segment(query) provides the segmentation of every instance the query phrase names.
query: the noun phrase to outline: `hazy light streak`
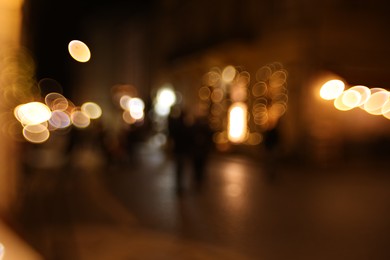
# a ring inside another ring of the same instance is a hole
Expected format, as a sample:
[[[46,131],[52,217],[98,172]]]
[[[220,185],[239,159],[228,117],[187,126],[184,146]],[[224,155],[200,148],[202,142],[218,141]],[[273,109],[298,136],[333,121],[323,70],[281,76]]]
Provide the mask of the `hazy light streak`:
[[[73,59],[74,59],[79,62],[86,62],[90,60],[91,56],[90,50],[89,49],[87,45],[81,41],[77,40],[73,40],[68,44],[68,48],[69,52]]]
[[[343,93],[345,86],[344,82],[340,80],[335,79],[333,80],[328,81],[321,87],[320,91],[320,95],[322,99],[329,100],[335,99],[338,97]]]
[[[238,102],[239,103],[235,103],[230,107],[228,115],[229,115],[228,134],[228,136],[229,140],[235,143],[240,143],[244,141],[246,137],[247,133],[247,107],[244,103]]]

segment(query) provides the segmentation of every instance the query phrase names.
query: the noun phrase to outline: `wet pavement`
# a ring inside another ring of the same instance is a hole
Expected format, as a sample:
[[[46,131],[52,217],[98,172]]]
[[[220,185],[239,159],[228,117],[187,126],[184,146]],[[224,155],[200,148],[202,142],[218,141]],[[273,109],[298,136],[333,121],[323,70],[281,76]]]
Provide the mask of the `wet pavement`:
[[[187,164],[182,191],[178,193],[175,184],[175,163],[172,157],[163,151],[141,144],[127,161],[114,164],[103,164],[98,155],[86,150],[73,159],[72,163],[61,170],[34,170],[25,174],[18,215],[19,231],[28,242],[47,259],[203,259],[255,259],[274,260],[295,259],[299,260],[344,259],[362,260],[369,259],[390,259],[388,244],[390,240],[390,176],[385,161],[352,160],[340,164],[323,167],[305,164],[280,162],[272,170],[275,175],[270,177],[269,168],[261,157],[255,160],[239,154],[225,154],[215,153],[210,156],[207,166],[205,179],[201,186],[195,184],[191,167]]]

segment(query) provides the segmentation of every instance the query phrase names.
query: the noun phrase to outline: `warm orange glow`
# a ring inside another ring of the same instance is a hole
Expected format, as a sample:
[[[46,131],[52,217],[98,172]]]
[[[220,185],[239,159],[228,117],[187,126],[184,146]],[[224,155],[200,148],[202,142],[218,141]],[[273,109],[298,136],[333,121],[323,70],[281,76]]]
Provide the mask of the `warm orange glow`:
[[[5,254],[5,250],[4,245],[0,243],[0,260],[2,260]]]
[[[222,78],[225,82],[230,83],[228,82],[232,82],[236,75],[236,70],[233,66],[229,65],[230,66],[225,67],[222,73]]]
[[[283,70],[277,70],[279,71],[275,71],[270,77],[269,82],[270,87],[276,88],[281,86],[286,83],[287,77],[287,73]]]
[[[216,71],[209,71],[204,77],[204,83],[208,86],[215,86],[220,81],[221,77],[221,73]]]
[[[229,198],[229,205],[232,207],[238,207],[238,208],[242,207],[243,200],[241,198],[242,193],[245,191],[245,173],[243,165],[237,162],[230,162],[222,169],[224,172],[224,182],[226,183],[224,191],[227,198]]]
[[[122,119],[128,124],[132,124],[136,122],[136,119],[135,119],[131,116],[129,111],[128,110],[124,110],[122,114]]]
[[[200,88],[198,92],[199,97],[201,100],[205,100],[209,99],[211,92],[209,88],[209,87],[204,86]]]
[[[68,48],[69,52],[73,59],[74,58],[76,61],[81,62],[86,62],[90,60],[91,56],[90,50],[86,44],[78,40],[73,40],[69,43]]]
[[[240,185],[233,183],[232,184],[228,184],[226,187],[226,194],[230,197],[237,197],[242,193],[242,189]]]
[[[388,100],[390,96],[389,92],[383,89],[377,88],[373,88],[375,89],[371,89],[372,94],[371,95],[368,99],[364,105],[364,110],[368,113],[374,115],[381,115],[382,113],[382,107]]]
[[[286,111],[286,106],[281,103],[276,103],[272,105],[271,106],[268,110],[268,113],[273,119],[277,119],[283,115]]]
[[[257,82],[252,88],[252,92],[253,96],[258,97],[265,95],[267,91],[267,84],[264,82]]]
[[[328,81],[321,87],[320,91],[320,95],[322,99],[329,100],[335,99],[338,97],[343,93],[345,86],[344,82],[340,80],[335,79],[333,80]]]
[[[268,66],[264,66],[257,70],[256,75],[256,80],[260,82],[264,82],[268,81],[272,73],[272,69]]]
[[[227,133],[225,132],[218,132],[213,135],[213,141],[214,143],[221,144],[228,143]]]
[[[212,91],[211,96],[211,98],[212,102],[217,103],[222,101],[224,96],[224,93],[222,89],[220,88],[216,88]]]
[[[99,105],[93,102],[85,102],[87,103],[83,103],[81,107],[81,111],[82,111],[90,117],[90,119],[95,119],[100,118],[102,114],[102,110]]]
[[[229,140],[235,143],[239,143],[244,142],[247,136],[247,107],[244,103],[238,102],[233,104],[232,104],[229,110],[228,136]]]
[[[261,143],[263,139],[263,136],[259,133],[253,132],[255,133],[250,133],[248,136],[247,144],[248,143],[250,145],[257,145]]]
[[[230,96],[233,102],[242,102],[246,100],[247,98],[247,88],[244,86],[233,86],[231,89],[231,91]]]

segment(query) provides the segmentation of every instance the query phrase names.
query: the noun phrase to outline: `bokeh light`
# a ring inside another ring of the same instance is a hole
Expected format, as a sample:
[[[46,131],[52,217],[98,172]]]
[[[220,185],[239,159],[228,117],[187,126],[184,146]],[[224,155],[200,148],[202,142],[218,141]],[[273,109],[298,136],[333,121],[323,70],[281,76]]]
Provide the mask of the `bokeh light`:
[[[359,91],[351,89],[349,89],[345,91],[344,92],[341,99],[342,103],[348,107],[352,108],[357,107],[360,103],[361,99],[361,95]]]
[[[158,90],[155,98],[154,109],[157,115],[164,117],[168,115],[170,112],[171,108],[177,101],[177,95],[171,85],[167,83],[167,84],[164,85]]]
[[[82,111],[89,116],[90,119],[96,119],[100,118],[102,114],[102,110],[100,106],[97,104],[93,102],[84,102],[81,107],[81,111]]]
[[[336,79],[335,79],[327,81],[325,84],[323,84],[320,90],[320,97],[326,100],[331,100],[335,99],[340,96],[343,92],[345,87],[345,85],[343,81]]]
[[[378,115],[382,114],[382,107],[388,100],[390,96],[389,92],[383,89],[377,88],[373,88],[375,89],[371,89],[371,95],[368,99],[364,104],[364,110],[368,113],[374,115]]]
[[[15,115],[18,120],[24,125],[32,125],[39,124],[50,119],[51,115],[51,111],[50,110],[45,104],[38,102],[29,102],[31,103],[24,104],[16,107],[14,111],[15,111]]]
[[[86,62],[90,60],[91,56],[91,55],[90,51],[88,47],[84,42],[77,40],[73,40],[68,44],[68,48],[69,52],[73,59],[74,59],[79,62]]]
[[[131,98],[129,102],[129,110],[130,114],[134,119],[138,120],[143,118],[144,116],[144,111],[145,105],[143,101],[139,98]]]
[[[246,138],[247,132],[247,107],[246,103],[238,102],[233,104],[232,105],[229,110],[228,116],[229,116],[228,132],[228,136],[229,140],[235,143],[239,143],[243,142]]]
[[[76,108],[72,113],[70,118],[74,126],[78,128],[85,128],[89,126],[90,124],[90,119],[88,115],[84,112],[79,109]]]
[[[211,100],[216,103],[221,102],[223,100],[224,96],[224,90],[223,92],[222,88],[214,88],[211,94]]]
[[[129,109],[128,105],[130,100],[131,100],[131,97],[127,95],[124,95],[120,97],[119,102],[120,107],[124,110],[128,110]]]
[[[218,84],[221,78],[221,72],[218,70],[212,70],[210,71],[204,75],[203,80],[204,84],[207,86],[214,86]]]
[[[223,81],[227,82],[228,83],[232,82],[236,75],[236,70],[233,66],[229,65],[230,66],[225,67],[222,73],[222,77]]]
[[[388,119],[390,119],[390,99],[388,99],[382,107],[382,108],[381,112],[384,117]]]
[[[256,75],[256,80],[259,81],[265,82],[268,81],[272,73],[272,69],[268,66],[264,66],[257,70]]]
[[[224,147],[223,150],[231,148],[230,142],[238,144],[253,145],[257,145],[261,143],[262,139],[262,133],[276,126],[281,116],[286,113],[288,100],[287,81],[288,74],[280,62],[274,62],[262,67],[256,71],[255,83],[251,84],[251,74],[242,67],[236,67],[229,65],[222,70],[218,68],[213,68],[204,74],[202,84],[199,88],[198,93],[200,105],[204,105],[209,112],[208,117],[210,128],[217,134],[212,138],[217,145],[217,149]]]
[[[252,92],[253,96],[258,97],[265,95],[267,91],[267,85],[266,83],[261,81],[262,82],[257,82],[252,88]]]
[[[49,124],[55,129],[62,129],[67,127],[71,125],[71,121],[70,117],[66,112],[59,110],[53,110],[52,113],[51,117],[49,120]]]
[[[62,94],[54,92],[50,93],[48,93],[45,97],[45,102],[48,107],[52,110],[59,110],[63,111],[67,110],[67,109],[69,105],[68,99],[63,96]]]
[[[369,88],[365,86],[361,85],[357,85],[350,88],[348,89],[351,90],[358,91],[360,95],[360,101],[358,105],[357,103],[357,106],[361,106],[362,105],[367,101],[371,94],[371,92]]]
[[[159,90],[157,93],[157,102],[161,104],[164,104],[164,106],[169,107],[171,107],[176,101],[176,97],[175,93],[172,88],[168,87],[164,87],[160,89]]]
[[[343,102],[343,98],[345,94],[345,92],[343,92],[335,99],[334,100],[334,104],[335,108],[341,111],[347,111],[352,109],[353,107],[348,106]]]
[[[128,124],[134,124],[136,121],[137,120],[133,118],[130,113],[129,110],[124,110],[122,114],[122,118],[124,121],[125,122]]]
[[[210,87],[204,86],[200,88],[198,92],[199,97],[201,100],[205,100],[209,99],[211,92],[209,88]]]
[[[36,125],[26,125],[23,129],[23,135],[27,141],[34,143],[42,143],[48,140],[49,136],[50,138],[50,133],[47,127],[48,126],[46,126],[42,124],[38,124]]]

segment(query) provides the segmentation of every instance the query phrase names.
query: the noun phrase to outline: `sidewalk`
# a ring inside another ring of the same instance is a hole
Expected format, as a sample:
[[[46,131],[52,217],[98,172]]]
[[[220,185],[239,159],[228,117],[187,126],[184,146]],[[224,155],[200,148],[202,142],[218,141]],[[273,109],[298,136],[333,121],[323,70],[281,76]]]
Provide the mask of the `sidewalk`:
[[[213,155],[207,169],[207,177],[201,191],[194,188],[191,177],[191,169],[187,169],[184,192],[179,196],[175,191],[174,160],[162,152],[143,147],[127,162],[117,166],[67,169],[57,172],[34,172],[26,183],[26,198],[22,221],[27,240],[49,260],[161,259],[200,259],[329,260],[364,260],[368,259],[385,260],[390,259],[388,244],[390,240],[390,177],[384,164],[371,165],[349,163],[344,165],[319,168],[284,165],[277,166],[275,178],[270,181],[263,162],[248,160],[240,156]]]

